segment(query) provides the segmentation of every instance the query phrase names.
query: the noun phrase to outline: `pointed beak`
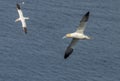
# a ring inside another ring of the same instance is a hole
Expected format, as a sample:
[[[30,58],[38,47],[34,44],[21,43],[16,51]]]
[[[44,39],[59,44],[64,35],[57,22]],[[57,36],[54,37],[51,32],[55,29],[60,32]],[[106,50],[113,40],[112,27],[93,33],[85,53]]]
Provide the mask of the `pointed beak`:
[[[65,36],[61,37],[64,39],[67,37]]]
[[[91,37],[90,37],[91,40],[95,38]]]
[[[89,37],[90,40],[94,39],[92,38],[94,37]]]

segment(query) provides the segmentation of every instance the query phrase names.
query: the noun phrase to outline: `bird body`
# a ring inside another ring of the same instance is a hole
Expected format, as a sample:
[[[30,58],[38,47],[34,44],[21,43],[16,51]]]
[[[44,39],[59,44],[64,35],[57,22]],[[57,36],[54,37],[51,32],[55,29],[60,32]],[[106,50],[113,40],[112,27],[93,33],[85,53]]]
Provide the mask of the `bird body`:
[[[76,32],[72,33],[66,34],[66,37],[69,38],[74,38],[82,40],[86,39],[90,39],[90,37],[81,33]]]

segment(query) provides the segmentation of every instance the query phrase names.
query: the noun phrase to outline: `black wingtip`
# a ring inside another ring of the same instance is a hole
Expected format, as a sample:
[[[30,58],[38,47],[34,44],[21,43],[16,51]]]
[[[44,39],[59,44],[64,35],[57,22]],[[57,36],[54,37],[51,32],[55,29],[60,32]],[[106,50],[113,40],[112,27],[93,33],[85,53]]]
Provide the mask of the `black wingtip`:
[[[88,21],[90,12],[88,11],[85,15],[85,21]]]
[[[27,33],[27,29],[28,28],[24,27],[23,30],[25,33],[26,35]]]
[[[85,15],[86,17],[89,16],[90,12],[88,11]]]
[[[21,9],[19,4],[16,4],[17,8],[17,9]]]
[[[65,52],[64,59],[66,59],[72,54],[73,50],[73,48],[70,48],[68,47]]]
[[[83,17],[81,21],[82,22],[87,22],[88,21],[90,12],[88,11]]]

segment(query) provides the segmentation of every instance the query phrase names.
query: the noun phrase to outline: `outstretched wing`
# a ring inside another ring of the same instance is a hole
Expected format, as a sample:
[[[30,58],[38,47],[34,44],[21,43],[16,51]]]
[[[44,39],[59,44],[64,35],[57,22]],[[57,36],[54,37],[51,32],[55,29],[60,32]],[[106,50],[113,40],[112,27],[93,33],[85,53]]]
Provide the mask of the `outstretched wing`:
[[[20,21],[20,18],[18,18],[14,21],[16,22]]]
[[[16,4],[17,9],[19,16],[23,16],[23,14],[19,4]]]
[[[74,48],[74,47],[79,39],[75,38],[74,37],[68,47],[73,48]]]
[[[25,27],[23,27],[23,31],[24,31],[26,35],[27,33],[27,28]]]
[[[73,51],[73,49],[79,39],[73,38],[71,42],[67,48],[65,52],[64,58],[67,59],[65,58],[69,57],[70,53],[71,55]]]
[[[78,27],[76,32],[79,33],[83,33],[85,29],[86,25],[87,20],[88,22],[89,14],[91,12],[88,11],[83,17],[80,22],[79,27]]]

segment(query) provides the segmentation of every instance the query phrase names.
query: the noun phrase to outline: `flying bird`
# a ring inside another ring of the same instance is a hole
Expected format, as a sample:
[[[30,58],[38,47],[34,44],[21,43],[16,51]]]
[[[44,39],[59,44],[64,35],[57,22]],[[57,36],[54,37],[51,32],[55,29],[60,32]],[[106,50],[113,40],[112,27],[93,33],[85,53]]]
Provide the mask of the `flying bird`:
[[[27,33],[27,28],[26,21],[24,21],[29,19],[29,17],[25,17],[24,18],[23,13],[21,9],[19,4],[16,4],[17,9],[19,16],[20,17],[16,19],[15,22],[21,21],[23,29],[23,30],[25,33],[26,35]]]
[[[80,22],[79,26],[75,32],[66,34],[63,38],[73,38],[71,42],[67,48],[65,52],[64,58],[67,59],[65,58],[69,57],[70,54],[72,54],[74,46],[75,46],[79,39],[80,40],[87,40],[92,38],[84,34],[84,31],[86,26],[87,20],[88,22],[90,12],[88,11],[83,17]]]

